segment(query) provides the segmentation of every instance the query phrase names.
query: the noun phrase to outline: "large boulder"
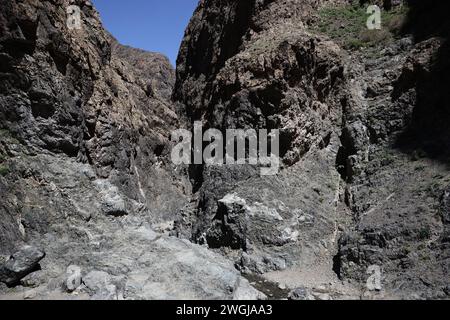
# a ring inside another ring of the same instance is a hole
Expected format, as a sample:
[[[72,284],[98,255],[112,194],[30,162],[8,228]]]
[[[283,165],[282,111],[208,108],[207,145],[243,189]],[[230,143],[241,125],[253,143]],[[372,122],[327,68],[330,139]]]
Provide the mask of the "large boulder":
[[[4,264],[0,266],[0,281],[4,283],[9,286],[13,286],[17,284],[23,278],[29,274],[37,269],[39,263],[45,256],[45,252],[34,247],[30,246],[25,246],[11,256]]]

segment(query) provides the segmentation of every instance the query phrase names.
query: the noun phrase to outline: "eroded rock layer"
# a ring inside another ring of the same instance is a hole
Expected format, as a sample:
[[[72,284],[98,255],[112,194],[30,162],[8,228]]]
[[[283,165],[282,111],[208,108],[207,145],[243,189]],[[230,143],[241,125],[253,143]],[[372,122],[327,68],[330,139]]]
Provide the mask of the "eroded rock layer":
[[[440,1],[380,1],[386,29],[370,33],[363,24],[366,2],[311,0],[201,0],[186,31],[175,70],[164,56],[120,45],[104,28],[92,4],[86,0],[0,0],[0,283],[0,298],[129,299],[262,299],[267,297],[296,299],[393,298],[448,298],[450,198],[448,107],[449,63],[447,4]],[[280,129],[280,174],[262,177],[258,165],[212,166],[205,165],[175,166],[170,159],[172,129],[190,128],[199,120],[205,129]],[[66,8],[76,4],[81,10],[82,29],[68,28]]]
[[[383,298],[444,298],[448,292],[449,254],[446,215],[442,208],[449,182],[448,163],[448,130],[444,122],[448,120],[448,63],[442,58],[448,50],[448,24],[440,12],[445,12],[447,6],[438,0],[427,5],[413,1],[384,2],[383,18],[396,27],[402,23],[404,28],[394,35],[364,31],[354,36],[374,45],[358,50],[346,50],[338,29],[346,31],[345,20],[334,22],[341,16],[348,20],[359,12],[364,17],[366,8],[344,2],[318,1],[206,1],[201,1],[187,30],[178,59],[175,98],[186,105],[186,112],[191,122],[202,121],[205,128],[257,128],[280,129],[283,170],[275,177],[260,177],[256,168],[195,166],[190,170],[198,203],[181,215],[177,225],[180,234],[196,242],[205,243],[233,259],[240,271],[266,274],[267,278],[314,288],[323,284],[336,296],[354,295]],[[366,293],[366,282],[374,266],[380,270],[384,285],[382,293]],[[329,27],[320,23],[324,18],[328,24],[339,24],[331,35],[325,34]],[[356,15],[357,23],[363,24],[361,17]]]
[[[89,1],[4,1],[0,2],[0,85],[1,161],[0,244],[1,264],[0,281],[13,288],[1,287],[4,298],[111,299],[226,299],[259,298],[264,297],[247,283],[227,260],[198,246],[164,235],[172,226],[176,211],[188,201],[191,187],[182,170],[173,167],[167,157],[171,130],[180,126],[170,98],[175,76],[173,68],[164,56],[122,46],[103,29],[97,13]],[[66,10],[70,4],[81,8],[82,29],[68,28]],[[34,252],[46,251],[45,258],[22,254],[24,243],[32,244]]]

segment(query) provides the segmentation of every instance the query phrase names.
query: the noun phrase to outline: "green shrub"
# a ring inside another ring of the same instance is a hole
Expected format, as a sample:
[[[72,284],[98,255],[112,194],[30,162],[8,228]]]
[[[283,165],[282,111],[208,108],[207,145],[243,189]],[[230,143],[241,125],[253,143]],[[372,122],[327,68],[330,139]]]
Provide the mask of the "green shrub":
[[[6,165],[2,164],[0,164],[0,174],[1,176],[5,176],[9,173],[9,169]]]
[[[0,137],[7,137],[11,136],[11,132],[10,134],[9,130],[5,129],[0,129]]]
[[[0,129],[0,138],[8,143],[16,144],[20,144],[20,142],[15,134],[7,129]]]
[[[357,50],[362,48],[373,47],[380,44],[386,44],[393,40],[400,32],[405,23],[408,10],[406,6],[389,11],[382,11],[382,28],[379,30],[368,30],[366,24],[369,16],[366,11],[366,6],[350,5],[334,7],[326,7],[318,11],[318,23],[312,27],[315,31],[326,34],[331,38],[341,44],[345,49],[352,50]]]
[[[345,47],[350,50],[359,50],[360,48],[364,47],[364,42],[358,39],[350,39]]]
[[[430,239],[431,237],[431,231],[430,227],[426,226],[428,227],[423,227],[419,232],[419,239],[422,240]]]

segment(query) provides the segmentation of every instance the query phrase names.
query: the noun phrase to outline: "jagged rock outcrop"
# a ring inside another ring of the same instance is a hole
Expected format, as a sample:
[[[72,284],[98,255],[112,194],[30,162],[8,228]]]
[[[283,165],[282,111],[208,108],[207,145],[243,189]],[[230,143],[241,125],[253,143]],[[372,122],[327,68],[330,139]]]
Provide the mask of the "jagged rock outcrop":
[[[161,98],[166,101],[170,101],[170,100],[175,82],[175,72],[167,57],[160,54],[151,52],[122,45],[111,35],[111,48],[113,56],[115,56],[126,62],[132,66],[131,71],[134,71],[134,76],[145,81],[141,86],[146,89],[146,93],[153,98]]]
[[[278,176],[271,178],[260,178],[257,170],[249,167],[227,168],[199,167],[194,170],[193,179],[199,187],[198,207],[194,214],[180,222],[182,232],[195,241],[205,241],[212,247],[240,249],[227,254],[235,257],[237,265],[244,271],[264,273],[269,271],[296,268],[308,269],[329,264],[328,268],[332,274],[332,258],[339,225],[345,223],[349,216],[338,215],[337,202],[341,180],[335,169],[344,104],[349,100],[341,51],[337,45],[323,37],[311,34],[306,27],[307,18],[318,5],[313,2],[266,2],[250,1],[243,3],[233,2],[210,4],[204,0],[195,14],[180,52],[175,96],[187,105],[187,111],[192,121],[203,120],[204,126],[224,130],[228,128],[264,128],[281,130],[281,154],[285,166]],[[257,214],[248,214],[248,209],[231,212],[245,220],[245,230],[241,231],[243,222],[239,220],[238,228],[231,226],[228,219],[223,220],[223,201],[234,192],[247,207],[254,207]],[[228,33],[233,36],[234,45],[221,48],[216,39],[226,38]],[[194,61],[211,58],[203,55],[208,52],[212,55],[209,70]],[[236,247],[223,240],[238,238],[241,245]],[[213,20],[218,11],[228,13]]]
[[[190,217],[183,217],[179,224],[180,233],[200,242],[204,240],[212,247],[230,247],[223,238],[238,237],[242,243],[239,248],[243,254],[238,256],[236,262],[244,270],[259,272],[282,269],[296,265],[310,266],[323,263],[323,257],[333,253],[332,244],[337,231],[336,198],[339,187],[339,176],[333,168],[339,145],[339,130],[342,117],[342,104],[345,98],[343,66],[339,47],[322,37],[309,34],[304,24],[308,16],[318,5],[313,2],[244,1],[218,2],[202,1],[190,24],[178,58],[177,77],[175,97],[185,104],[190,121],[203,121],[204,128],[216,128],[223,131],[230,128],[257,129],[280,129],[280,148],[284,168],[277,177],[260,178],[258,170],[250,166],[198,167],[191,170],[194,186],[198,186],[198,207]],[[250,208],[227,214],[246,215],[246,229],[253,235],[229,235],[229,224],[220,226],[223,198],[233,193]],[[207,65],[196,61],[211,61]],[[265,223],[259,223],[255,215]]]
[[[17,284],[20,280],[37,269],[38,268],[38,264],[45,256],[44,252],[34,247],[30,246],[23,246],[19,251],[15,253],[7,260],[0,265],[0,281],[5,283],[10,286]]]
[[[449,65],[447,3],[436,1],[378,1],[386,11],[407,5],[404,29],[365,48],[345,50],[342,38],[336,38],[317,27],[323,8],[343,9],[345,18],[362,9],[345,0],[201,0],[188,27],[178,57],[176,74],[164,56],[120,45],[102,26],[90,0],[24,1],[0,0],[0,256],[1,280],[14,288],[0,284],[0,296],[25,298],[104,299],[260,299],[271,297],[297,299],[389,298],[418,299],[449,298],[449,219],[450,197],[448,106]],[[191,127],[199,120],[205,129],[280,129],[280,173],[262,177],[258,165],[215,166],[209,165],[175,166],[170,160],[170,130]],[[13,256],[26,243],[42,249],[47,255],[32,255],[23,268],[14,269]],[[67,28],[65,8],[71,3],[81,8],[82,30]],[[365,286],[369,276],[380,276],[377,286]]]
[[[334,278],[328,272],[332,269],[337,277],[365,287],[369,266],[374,265],[381,267],[384,286],[378,297],[411,298],[442,298],[446,296],[449,263],[443,223],[442,203],[448,181],[448,170],[439,162],[446,161],[447,130],[443,123],[448,119],[444,88],[448,83],[447,63],[440,58],[447,50],[447,41],[432,36],[448,37],[446,18],[429,19],[445,11],[445,4],[434,2],[429,5],[418,2],[383,2],[385,9],[403,5],[410,5],[406,33],[373,49],[349,52],[315,29],[316,13],[324,6],[342,6],[347,4],[316,1],[237,1],[217,2],[202,0],[187,30],[178,59],[175,98],[186,105],[186,113],[191,122],[202,121],[205,128],[256,128],[281,129],[282,172],[276,177],[259,177],[259,172],[250,166],[228,167],[192,166],[190,171],[198,204],[181,214],[177,226],[179,234],[201,243],[205,242],[235,260],[237,267],[246,272],[267,273],[268,278],[302,283],[314,278],[313,287]],[[335,295],[347,295],[352,286],[348,286]],[[429,33],[414,34],[421,28]]]
[[[3,188],[23,190],[27,184],[22,181],[42,174],[38,167],[36,172],[20,173],[13,169],[19,156],[28,157],[50,153],[75,159],[93,166],[96,170],[96,178],[109,180],[126,199],[122,201],[114,194],[105,195],[105,201],[113,201],[111,211],[120,202],[130,202],[147,208],[155,220],[165,221],[179,207],[188,191],[184,189],[182,179],[175,178],[168,162],[163,160],[163,154],[169,152],[170,129],[176,126],[177,118],[169,101],[167,92],[173,84],[171,76],[152,93],[151,84],[166,74],[173,74],[166,59],[154,54],[136,55],[135,61],[128,63],[115,54],[119,47],[102,28],[94,8],[88,1],[73,2],[80,6],[82,14],[82,30],[68,29],[66,25],[66,8],[70,2],[52,3],[48,1],[3,1],[1,14],[2,76],[1,102],[2,144],[2,162],[14,171],[10,179],[2,181]],[[23,237],[17,232],[21,219],[30,210],[36,210],[30,202],[20,198],[3,202],[7,213],[3,236],[10,234],[14,239],[2,238],[2,247],[11,248],[12,242]],[[140,75],[137,69],[146,60],[149,69],[155,69],[154,74]],[[49,208],[40,213],[45,219]],[[20,203],[26,206],[18,210]],[[32,231],[32,223],[28,223]]]
[[[183,171],[173,167],[167,156],[170,151],[170,131],[179,126],[174,104],[170,100],[174,79],[174,71],[165,57],[122,46],[105,31],[91,2],[86,0],[28,1],[0,0],[0,136],[1,173],[0,180],[0,255],[6,257],[0,280],[14,287],[10,289],[0,283],[0,294],[6,298],[109,299],[207,299],[254,299],[265,298],[244,279],[229,261],[196,245],[163,235],[166,230],[159,225],[173,225],[176,212],[188,201],[191,187]],[[40,261],[40,269],[11,268],[8,259],[25,242],[45,250],[47,256]],[[70,4],[78,6],[81,12],[81,29],[68,28],[66,10]],[[77,278],[68,283],[67,272],[74,276],[71,266],[77,266]]]

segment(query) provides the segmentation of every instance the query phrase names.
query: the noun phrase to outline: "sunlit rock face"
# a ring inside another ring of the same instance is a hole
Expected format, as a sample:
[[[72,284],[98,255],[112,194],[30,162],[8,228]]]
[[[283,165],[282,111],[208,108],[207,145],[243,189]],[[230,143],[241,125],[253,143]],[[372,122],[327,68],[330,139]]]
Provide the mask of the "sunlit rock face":
[[[27,166],[22,168],[25,161],[38,164],[38,158],[45,155],[55,157],[55,165],[60,160],[74,161],[80,164],[88,164],[94,171],[89,180],[103,179],[114,186],[117,199],[125,203],[135,203],[130,208],[140,207],[155,222],[167,221],[185,201],[190,188],[184,181],[183,174],[176,174],[165,156],[169,151],[170,130],[179,126],[170,97],[174,81],[174,71],[166,58],[160,54],[143,52],[119,45],[102,27],[97,13],[89,1],[70,2],[81,9],[81,28],[68,28],[66,9],[69,1],[50,2],[46,1],[2,1],[1,21],[1,36],[2,76],[1,95],[2,157],[11,171],[11,179],[3,179],[2,184],[10,191],[17,190],[11,200],[4,202],[6,217],[1,245],[5,249],[11,249],[16,241],[27,240],[18,231],[19,225],[28,223],[26,218],[31,210],[43,220],[50,218],[52,209],[61,212],[61,208],[53,208],[50,200],[54,195],[50,193],[47,198],[41,197],[38,202],[51,204],[42,208],[31,200],[25,200],[34,192],[45,192],[46,186],[55,182],[52,176],[41,187],[31,191],[18,192],[32,186],[31,178],[40,181],[44,175],[59,174],[58,170],[49,173],[49,167],[35,168]],[[80,193],[76,190],[63,190],[69,202]],[[44,223],[42,230],[31,224],[29,231],[48,231],[49,223]],[[77,207],[69,206],[65,210],[77,212]],[[55,216],[61,219],[63,214],[56,211]],[[75,201],[76,206],[83,207],[82,203]],[[94,182],[88,189],[96,187]],[[65,173],[63,164],[60,172]]]
[[[102,26],[98,14],[90,1],[22,1],[0,0],[0,263],[0,297],[51,299],[263,299],[267,297],[301,299],[386,298],[446,298],[449,292],[449,234],[448,107],[448,24],[442,18],[446,4],[427,6],[422,2],[386,1],[382,4],[391,16],[408,4],[404,30],[368,48],[348,49],[342,38],[318,28],[330,8],[348,18],[348,1],[250,0],[200,1],[182,41],[176,71],[162,55],[120,45]],[[191,129],[197,120],[206,129],[279,129],[281,166],[278,175],[261,176],[259,166],[248,165],[216,166],[199,165],[177,166],[171,162],[171,131],[179,128]],[[81,29],[67,22],[69,4],[79,8]],[[336,19],[338,29],[346,30],[347,21]],[[367,286],[369,276],[376,285]]]
[[[228,275],[224,282],[202,286],[198,284],[187,292],[186,285],[172,280],[173,287],[163,297],[180,298],[232,298],[236,290],[251,292],[231,263],[174,239],[160,241],[159,249],[151,249],[163,234],[152,231],[154,226],[173,224],[176,212],[187,203],[191,188],[182,170],[174,167],[167,157],[171,130],[181,126],[170,98],[175,74],[167,58],[157,53],[149,53],[122,46],[103,29],[97,13],[89,1],[7,1],[0,2],[0,71],[1,75],[0,94],[1,157],[0,250],[3,282],[15,288],[1,287],[2,293],[20,297],[31,287],[37,287],[37,293],[26,296],[66,298],[65,287],[80,293],[80,297],[121,298],[159,297],[150,295],[148,286],[128,290],[133,279],[152,274],[146,262],[137,261],[144,251],[153,250],[163,264],[162,251],[190,251],[189,261],[173,259],[171,253],[166,258],[176,265],[162,277],[173,278],[173,272],[180,267],[180,277],[190,284],[195,283],[190,277],[193,260],[204,266],[208,260],[218,261],[216,266],[204,271],[204,276],[218,278],[222,272]],[[12,269],[10,256],[15,256],[26,242],[46,254],[45,258],[25,270]],[[77,277],[83,278],[93,271],[106,273],[112,282],[104,282],[105,288],[75,288],[76,279],[67,287],[68,277],[73,277],[72,270],[78,270]],[[76,5],[81,13],[81,29],[73,28],[73,23],[68,23],[66,7]]]
[[[401,32],[372,49],[353,51],[344,50],[342,42],[317,31],[317,26],[327,11],[334,10],[336,16],[348,8],[345,1],[219,1],[201,1],[188,28],[179,54],[174,98],[185,105],[188,122],[202,121],[204,126],[224,130],[231,128],[267,128],[280,130],[283,170],[275,177],[260,177],[257,170],[251,166],[231,167],[193,166],[190,170],[198,203],[181,216],[177,225],[180,234],[196,242],[204,243],[230,257],[243,272],[268,273],[270,278],[290,280],[314,277],[312,287],[333,278],[366,285],[368,267],[375,265],[381,268],[385,285],[377,297],[445,297],[448,283],[448,247],[442,198],[448,185],[447,158],[448,131],[440,123],[448,118],[445,103],[448,65],[440,58],[447,50],[448,24],[439,12],[445,11],[445,5],[395,1],[379,4],[393,16],[408,4],[410,10],[397,20],[405,23]],[[344,296],[352,290],[346,287],[336,294]],[[436,88],[436,94],[430,94],[432,85]]]

